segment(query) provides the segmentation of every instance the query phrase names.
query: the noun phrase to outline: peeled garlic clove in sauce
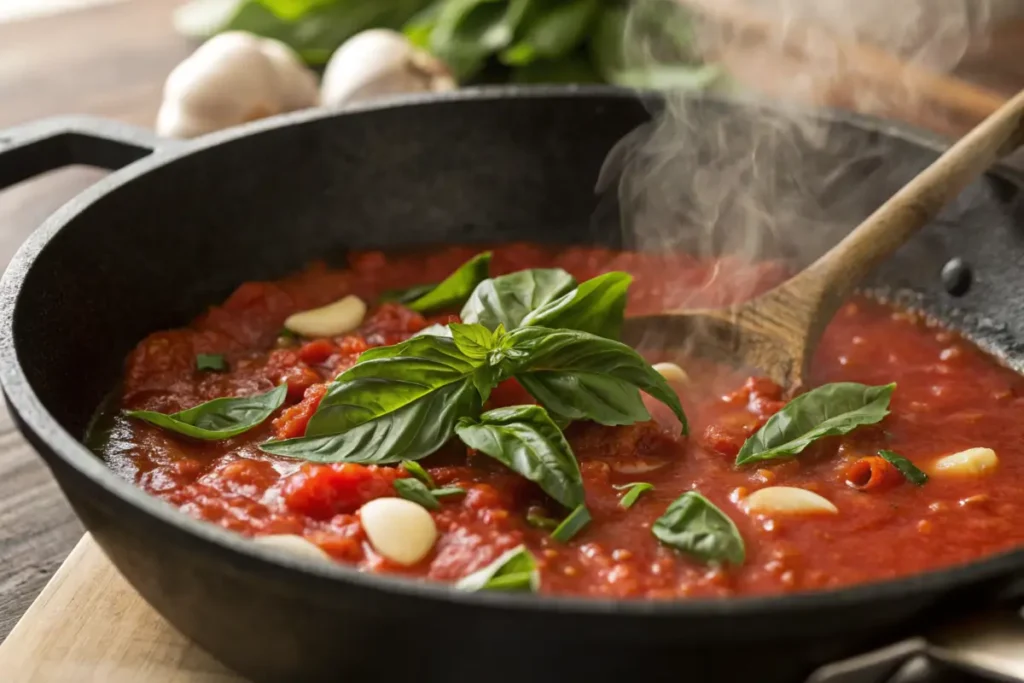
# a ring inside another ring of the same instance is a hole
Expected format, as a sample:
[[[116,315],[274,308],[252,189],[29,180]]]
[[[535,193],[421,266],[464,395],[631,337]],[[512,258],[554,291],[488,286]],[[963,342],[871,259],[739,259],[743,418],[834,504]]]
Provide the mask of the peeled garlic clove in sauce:
[[[251,540],[262,546],[274,548],[295,556],[317,560],[325,560],[332,561],[331,557],[315,544],[298,535],[288,534],[281,534],[256,537]]]
[[[687,373],[677,364],[668,362],[654,364],[652,367],[669,382],[683,384],[689,383],[690,379]]]
[[[437,537],[437,530],[433,518],[426,509],[417,504],[405,499],[388,497],[375,499],[363,505],[358,512],[362,526],[371,544],[376,552],[387,559],[404,566],[414,565],[427,556],[432,549]]]
[[[993,449],[981,447],[967,449],[941,458],[934,463],[932,468],[934,476],[979,476],[987,474],[994,470],[998,464],[998,457]]]
[[[288,317],[285,322],[285,327],[296,334],[309,338],[320,338],[333,337],[353,331],[361,325],[367,309],[366,304],[359,298],[353,295],[349,295],[335,302],[322,307],[301,312]]]
[[[742,501],[742,506],[748,513],[771,514],[788,514],[792,515],[809,514],[837,514],[838,510],[834,504],[820,495],[806,489],[778,486],[764,488],[753,492]]]

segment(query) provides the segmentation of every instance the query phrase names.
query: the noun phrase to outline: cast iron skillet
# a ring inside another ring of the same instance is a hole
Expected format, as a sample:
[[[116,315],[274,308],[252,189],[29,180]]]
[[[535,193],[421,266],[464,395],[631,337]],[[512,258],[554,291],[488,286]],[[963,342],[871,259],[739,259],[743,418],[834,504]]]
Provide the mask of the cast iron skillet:
[[[171,143],[110,123],[77,119],[45,121],[0,135],[0,188],[61,165],[84,163],[120,170],[67,204],[26,241],[0,282],[2,387],[21,430],[43,456],[78,515],[129,582],[175,626],[230,666],[258,680],[583,681],[659,680],[789,682],[802,679],[820,664],[906,637],[939,620],[1018,593],[1024,584],[1024,551],[1019,550],[954,569],[843,590],[772,598],[662,602],[621,602],[482,593],[457,594],[444,585],[406,581],[280,557],[214,525],[196,522],[119,478],[79,442],[91,414],[116,381],[125,355],[148,332],[182,324],[246,280],[278,277],[334,250],[447,242],[551,241],[625,246],[615,210],[594,195],[594,184],[606,154],[621,137],[648,119],[648,110],[632,93],[604,88],[471,91],[392,102],[342,114],[314,112],[258,124],[188,144]],[[915,292],[914,303],[950,322],[1018,368],[1024,358],[1023,237],[1016,213],[1021,184],[997,173],[974,184],[952,208],[876,274],[874,285]],[[829,124],[839,137],[887,151],[853,168],[854,174],[891,166],[888,193],[937,156],[935,144],[876,123],[838,115]],[[974,285],[956,300],[940,287],[939,270],[954,255],[974,267]],[[700,115],[715,119],[747,105],[708,100],[699,104]]]

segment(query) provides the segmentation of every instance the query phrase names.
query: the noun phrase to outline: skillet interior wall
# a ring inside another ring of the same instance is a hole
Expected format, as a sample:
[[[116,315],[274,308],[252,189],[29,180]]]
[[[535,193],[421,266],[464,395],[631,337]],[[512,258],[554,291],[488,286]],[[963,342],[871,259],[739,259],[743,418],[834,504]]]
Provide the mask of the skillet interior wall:
[[[629,96],[570,94],[541,96],[469,96],[469,102],[445,101],[303,121],[189,154],[135,178],[81,211],[43,250],[27,276],[16,308],[15,333],[21,364],[44,405],[73,434],[82,435],[94,407],[116,382],[125,354],[149,332],[183,324],[246,280],[280,277],[315,258],[339,259],[347,248],[400,248],[439,242],[499,242],[515,240],[631,246],[620,230],[614,197],[597,198],[593,188],[606,155],[619,139],[649,118],[645,107]],[[874,283],[922,293],[918,303],[937,312],[957,312],[999,350],[1019,351],[1014,340],[1024,338],[1024,302],[1011,295],[1024,281],[1024,249],[1009,208],[1017,202],[1013,189],[985,180],[974,185],[951,210],[882,268]],[[903,140],[886,141],[887,152],[871,164],[899,163],[879,201],[936,156],[934,152]],[[943,262],[959,255],[976,267],[974,288],[956,303],[943,293],[938,276]],[[837,122],[837,132],[854,140],[877,140],[879,135],[848,122]],[[709,101],[700,110],[711,117],[738,105]],[[686,227],[679,227],[675,246],[686,248]],[[772,256],[790,252],[783,243]]]

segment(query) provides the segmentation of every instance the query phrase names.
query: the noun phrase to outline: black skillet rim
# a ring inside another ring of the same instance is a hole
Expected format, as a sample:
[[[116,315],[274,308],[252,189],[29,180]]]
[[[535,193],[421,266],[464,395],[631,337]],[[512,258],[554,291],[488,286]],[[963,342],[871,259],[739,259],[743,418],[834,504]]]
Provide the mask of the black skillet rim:
[[[282,567],[328,580],[339,580],[358,587],[426,600],[518,611],[550,610],[581,615],[670,618],[778,616],[782,613],[804,614],[822,608],[951,590],[1024,570],[1024,548],[1007,551],[975,562],[900,578],[823,591],[804,591],[788,595],[684,600],[621,600],[492,592],[460,592],[445,583],[422,581],[358,571],[342,563],[331,564],[280,555],[237,534],[190,517],[118,476],[103,461],[65,430],[41,404],[21,368],[14,342],[14,320],[22,285],[35,260],[50,240],[97,200],[143,174],[188,155],[242,137],[310,121],[409,106],[421,106],[448,102],[583,98],[657,101],[658,96],[610,86],[501,86],[458,90],[451,93],[392,97],[339,112],[319,110],[304,111],[248,124],[183,144],[174,143],[105,178],[69,201],[34,231],[18,250],[0,280],[0,387],[24,424],[55,456],[113,496],[144,514],[215,547],[210,552],[227,552],[266,564],[263,569]],[[842,111],[819,112],[818,118],[844,122],[939,152],[948,145],[942,138],[909,126]],[[1011,169],[999,168],[996,174],[1023,186],[1024,180]],[[740,106],[772,107],[763,103],[739,102]]]

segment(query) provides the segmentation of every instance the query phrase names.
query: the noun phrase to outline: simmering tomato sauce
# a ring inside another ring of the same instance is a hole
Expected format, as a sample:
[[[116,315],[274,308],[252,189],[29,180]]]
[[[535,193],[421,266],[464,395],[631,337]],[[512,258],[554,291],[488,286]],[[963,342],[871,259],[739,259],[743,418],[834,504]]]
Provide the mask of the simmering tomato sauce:
[[[452,315],[425,317],[394,303],[377,303],[383,291],[441,280],[480,249],[449,247],[416,254],[355,253],[345,270],[314,266],[284,281],[247,283],[188,327],[149,335],[129,356],[116,408],[175,412],[218,397],[256,394],[287,382],[287,401],[269,420],[242,435],[222,441],[197,441],[113,412],[100,453],[117,473],[194,517],[246,535],[297,534],[338,560],[368,570],[452,582],[492,562],[505,551],[525,543],[538,561],[542,592],[625,598],[669,598],[774,594],[875,581],[962,563],[1024,544],[1024,381],[954,333],[934,326],[915,314],[858,296],[846,303],[828,329],[814,361],[811,385],[844,381],[878,385],[896,382],[888,416],[880,423],[817,442],[797,457],[737,468],[733,462],[742,443],[787,403],[782,386],[696,360],[678,360],[691,379],[674,384],[691,423],[688,437],[664,406],[651,404],[653,420],[619,428],[577,421],[565,432],[581,467],[591,523],[565,544],[527,522],[528,514],[558,517],[566,514],[534,484],[455,440],[421,462],[439,486],[462,486],[465,496],[445,497],[433,515],[439,534],[432,551],[415,566],[398,566],[376,553],[356,511],[370,499],[395,495],[394,480],[408,475],[401,467],[309,463],[263,453],[258,445],[269,439],[301,436],[328,383],[370,347],[398,343],[432,323],[458,320]],[[553,248],[518,243],[495,249],[491,274],[557,265],[581,280],[615,269],[633,273],[628,314],[650,313],[676,307],[721,305],[784,280],[786,273],[780,265],[698,260],[687,255],[622,253],[599,248]],[[681,493],[697,489],[735,522],[747,547],[742,566],[706,564],[662,544],[652,534],[651,525]],[[297,339],[279,336],[286,316],[351,295],[359,296],[371,306],[359,330],[336,339]],[[999,465],[980,473],[934,476],[921,487],[864,458],[883,448],[897,452],[928,473],[943,456],[979,446],[995,451]],[[836,514],[795,515],[748,512],[742,501],[752,493],[769,486],[799,487],[819,494],[836,506]],[[495,389],[486,407],[533,402],[511,379]],[[622,508],[619,485],[639,481],[654,485],[628,509]],[[206,373],[196,369],[196,354],[224,354],[227,371]]]

